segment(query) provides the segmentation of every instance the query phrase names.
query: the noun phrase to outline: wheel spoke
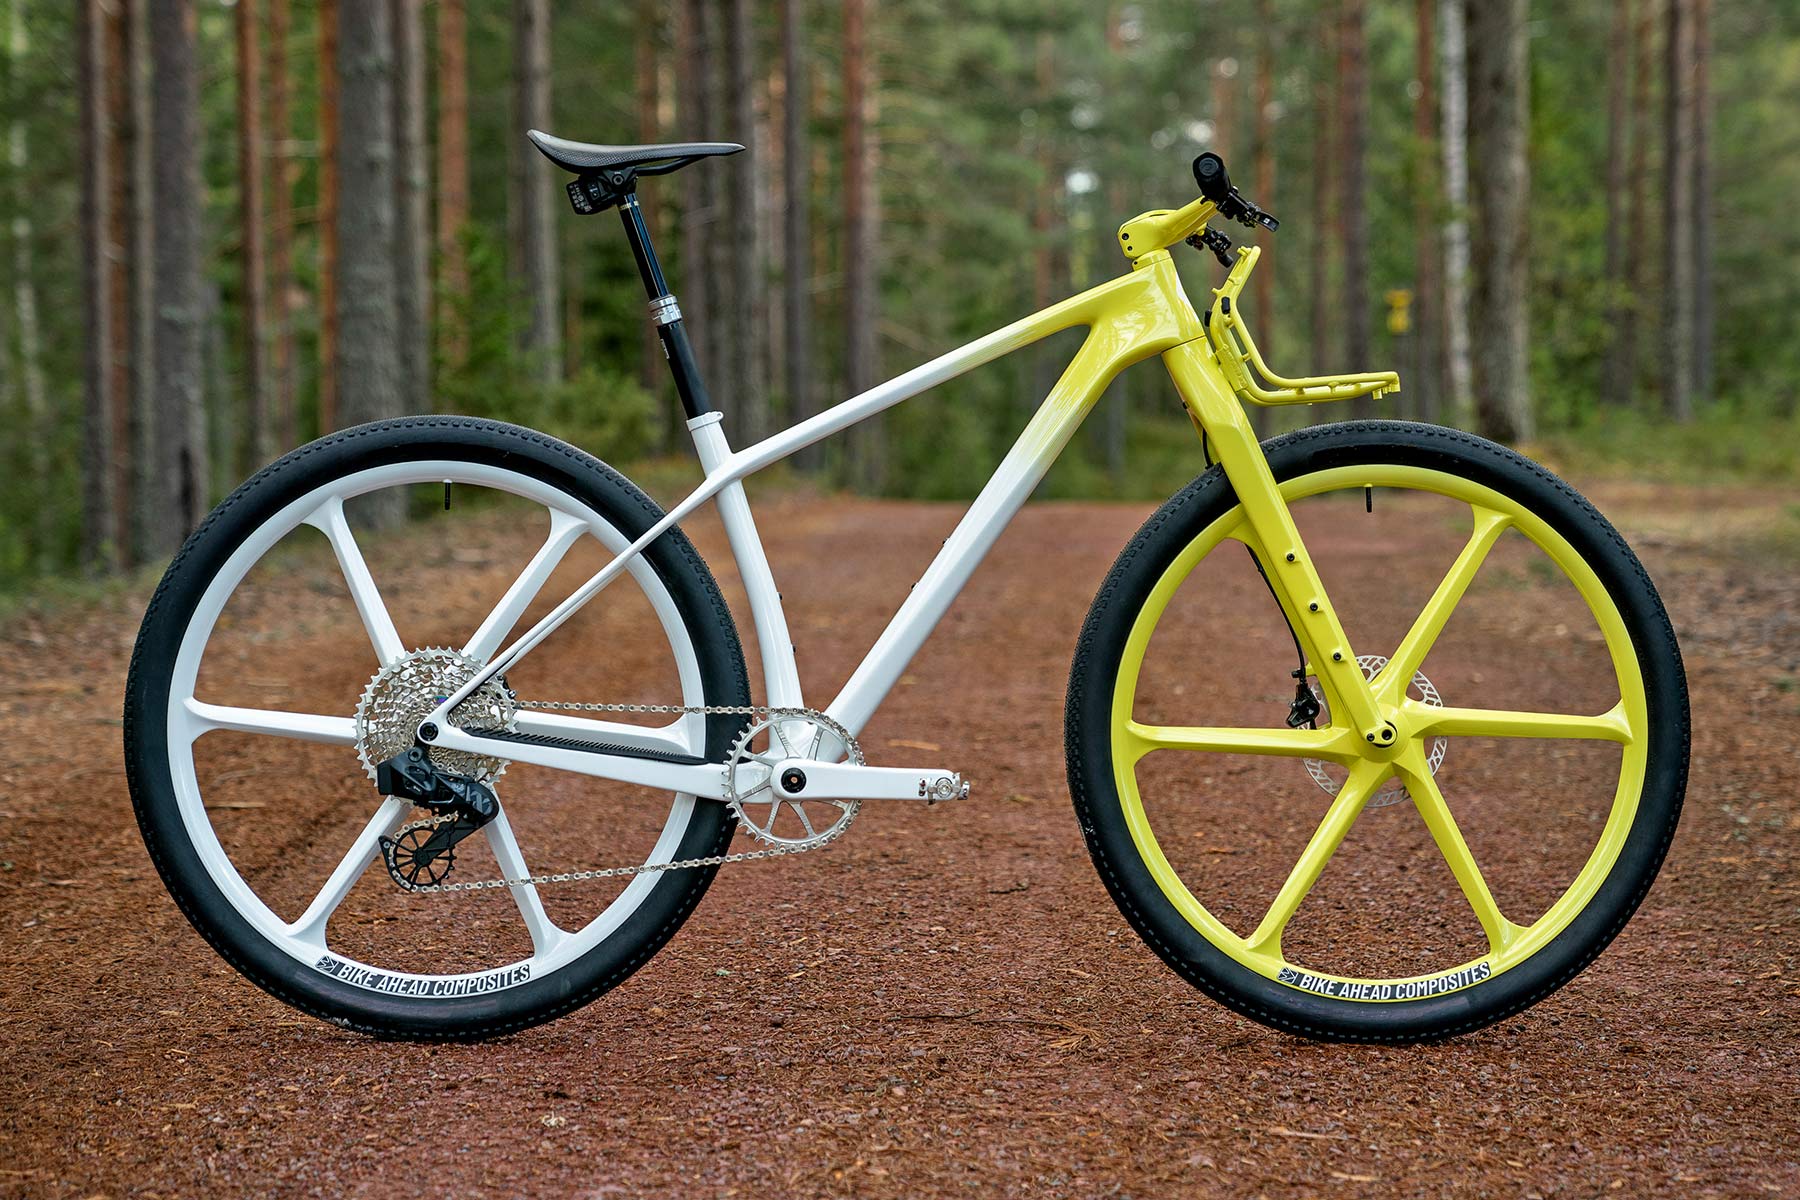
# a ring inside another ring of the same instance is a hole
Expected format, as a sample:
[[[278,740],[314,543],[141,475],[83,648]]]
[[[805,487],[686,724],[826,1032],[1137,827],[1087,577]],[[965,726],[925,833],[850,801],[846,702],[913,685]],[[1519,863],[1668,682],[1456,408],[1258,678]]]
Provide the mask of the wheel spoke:
[[[1349,730],[1333,727],[1315,729],[1153,726],[1131,721],[1127,727],[1134,760],[1157,749],[1170,749],[1225,753],[1324,758],[1348,763],[1359,757]]]
[[[535,884],[523,882],[509,889],[525,923],[536,954],[542,955],[550,951],[568,935],[553,922],[546,912]],[[527,879],[530,874],[503,806],[495,819],[482,828],[504,879]]]
[[[1432,706],[1415,703],[1407,708],[1417,718],[1415,727],[1421,732],[1450,736],[1603,740],[1627,744],[1635,739],[1622,705],[1616,705],[1606,713],[1596,716]]]
[[[379,806],[318,893],[299,918],[286,928],[288,935],[322,950],[325,948],[324,932],[327,923],[343,899],[377,857],[379,837],[390,835],[403,821],[411,807],[408,801],[389,797]]]
[[[350,747],[357,742],[356,723],[352,718],[208,704],[189,697],[184,703],[190,738],[197,738],[208,731],[221,730],[276,736]]]
[[[1300,904],[1316,882],[1326,864],[1335,853],[1368,800],[1387,777],[1390,769],[1387,764],[1359,760],[1351,769],[1348,779],[1331,803],[1320,823],[1247,944],[1251,951],[1279,956],[1282,933]]]
[[[552,509],[550,533],[532,559],[471,637],[462,653],[478,662],[485,663],[497,650],[569,551],[586,531],[586,524],[574,516]]]
[[[357,610],[382,666],[404,656],[405,649],[346,520],[342,498],[332,497],[306,518],[306,522],[321,530],[330,541]]]
[[[1499,537],[1511,524],[1511,516],[1473,505],[1474,527],[1471,537],[1416,619],[1374,684],[1379,699],[1392,703],[1404,692]]]
[[[1422,750],[1416,744],[1396,765],[1396,769],[1482,927],[1492,951],[1499,952],[1524,931],[1504,918],[1454,819],[1428,767]]]

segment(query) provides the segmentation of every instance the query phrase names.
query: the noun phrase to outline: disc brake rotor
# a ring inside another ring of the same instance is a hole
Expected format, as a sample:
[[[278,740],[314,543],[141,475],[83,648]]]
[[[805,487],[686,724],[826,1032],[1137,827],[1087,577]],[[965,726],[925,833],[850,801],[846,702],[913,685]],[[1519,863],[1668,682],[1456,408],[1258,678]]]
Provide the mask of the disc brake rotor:
[[[1333,797],[1341,790],[1348,778],[1348,771],[1337,764],[1312,758],[1303,759],[1303,765],[1314,782]],[[1399,778],[1389,778],[1366,803],[1366,807],[1383,807],[1394,804],[1409,797],[1404,784]],[[1425,704],[1442,707],[1443,701],[1437,689],[1422,672],[1415,672],[1408,688]],[[1436,774],[1447,752],[1448,738],[1438,736],[1431,739],[1427,753],[1427,765],[1432,775]],[[1358,663],[1367,679],[1372,679],[1388,664],[1388,658],[1380,655],[1358,655]],[[1324,698],[1315,680],[1311,685],[1314,694],[1323,705]]]

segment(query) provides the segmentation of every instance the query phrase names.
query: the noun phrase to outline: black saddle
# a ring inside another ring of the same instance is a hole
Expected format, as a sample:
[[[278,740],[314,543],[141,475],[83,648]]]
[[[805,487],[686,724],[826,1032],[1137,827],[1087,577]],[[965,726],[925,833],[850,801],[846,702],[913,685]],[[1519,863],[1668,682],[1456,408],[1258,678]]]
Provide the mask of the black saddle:
[[[652,175],[668,173],[706,157],[735,154],[745,149],[741,144],[712,142],[637,145],[610,145],[582,143],[561,138],[531,129],[527,135],[540,151],[553,162],[567,171],[580,175],[612,170],[627,170],[636,175]]]

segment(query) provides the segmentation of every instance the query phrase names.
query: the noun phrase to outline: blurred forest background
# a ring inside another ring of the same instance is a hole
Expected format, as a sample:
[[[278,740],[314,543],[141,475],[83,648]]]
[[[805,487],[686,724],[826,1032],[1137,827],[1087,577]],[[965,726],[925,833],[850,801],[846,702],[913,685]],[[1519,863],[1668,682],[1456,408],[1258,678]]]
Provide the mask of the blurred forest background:
[[[1800,4],[1777,0],[861,0],[0,0],[0,419],[0,591],[43,573],[116,570],[164,558],[213,502],[269,458],[334,427],[421,410],[487,414],[546,428],[618,463],[677,451],[677,411],[617,219],[574,220],[558,172],[522,139],[528,126],[591,142],[735,139],[750,151],[644,184],[648,216],[737,445],[1124,269],[1114,230],[1135,212],[1191,200],[1193,155],[1218,149],[1246,193],[1281,217],[1247,314],[1276,367],[1292,372],[1398,366],[1406,383],[1397,410],[1590,461],[1790,479],[1800,381]],[[972,495],[1067,359],[1077,331],[888,413],[854,458],[835,446],[798,465],[827,485],[917,498]],[[1046,488],[1062,495],[1160,497],[1196,469],[1193,438],[1165,376],[1151,363],[1124,375]],[[1191,254],[1182,267],[1200,304],[1219,269]],[[1268,421],[1340,418],[1336,406]]]

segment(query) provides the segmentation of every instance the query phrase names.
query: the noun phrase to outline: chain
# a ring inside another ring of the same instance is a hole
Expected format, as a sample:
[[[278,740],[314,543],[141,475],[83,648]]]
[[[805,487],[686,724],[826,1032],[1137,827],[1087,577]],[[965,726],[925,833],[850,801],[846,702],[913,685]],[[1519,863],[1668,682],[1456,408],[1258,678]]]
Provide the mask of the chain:
[[[512,879],[479,880],[433,885],[408,885],[395,878],[401,889],[417,894],[440,894],[587,881],[775,858],[819,849],[837,839],[847,829],[847,821],[816,840],[803,845],[779,845],[757,850],[705,856],[688,859],[538,875]],[[748,716],[760,719],[807,719],[823,724],[844,741],[849,758],[859,766],[864,761],[860,746],[837,721],[812,709],[759,706],[688,706],[559,701],[530,701],[514,698],[518,709],[672,715],[719,715]],[[395,830],[390,840],[395,840],[416,829],[432,829],[457,819],[452,813],[409,823]]]

